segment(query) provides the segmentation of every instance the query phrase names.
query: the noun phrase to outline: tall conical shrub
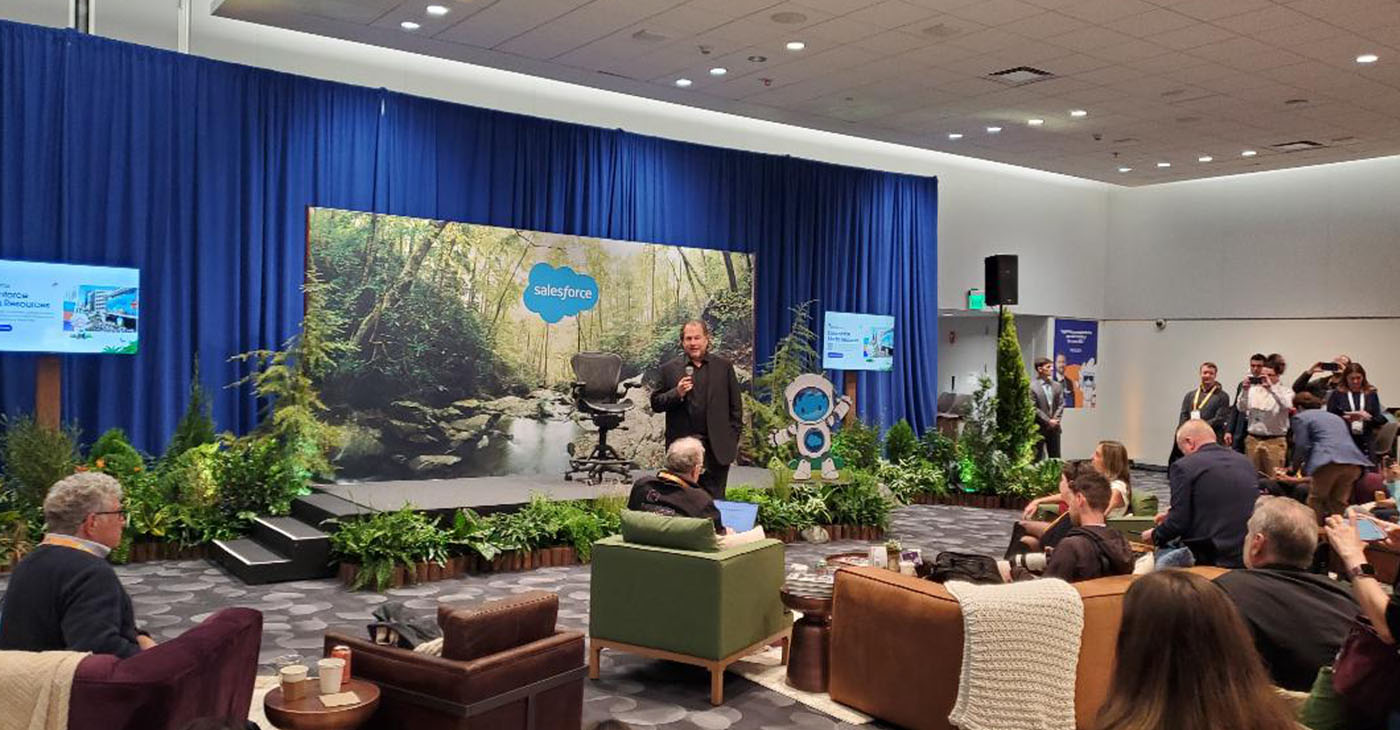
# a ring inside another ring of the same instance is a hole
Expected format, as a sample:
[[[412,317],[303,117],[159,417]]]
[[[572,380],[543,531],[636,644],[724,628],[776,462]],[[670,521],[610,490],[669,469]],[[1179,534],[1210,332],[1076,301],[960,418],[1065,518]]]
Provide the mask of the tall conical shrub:
[[[1032,458],[1035,445],[1041,438],[1037,429],[1034,406],[1030,392],[1030,382],[1020,349],[1014,318],[1010,311],[1003,308],[1001,312],[1001,325],[997,344],[996,439],[997,447],[1015,464],[1024,462]]]

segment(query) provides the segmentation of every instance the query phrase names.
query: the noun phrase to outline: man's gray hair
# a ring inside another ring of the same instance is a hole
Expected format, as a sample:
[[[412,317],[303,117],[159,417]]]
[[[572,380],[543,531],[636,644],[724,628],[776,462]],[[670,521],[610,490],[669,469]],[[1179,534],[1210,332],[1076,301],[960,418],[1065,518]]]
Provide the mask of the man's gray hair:
[[[1267,539],[1266,558],[1275,563],[1280,563],[1293,567],[1306,569],[1311,565],[1318,542],[1318,527],[1315,511],[1303,504],[1288,497],[1262,496],[1256,502],[1253,514],[1247,524],[1248,535],[1261,534]]]
[[[688,475],[698,466],[703,463],[704,455],[704,446],[699,439],[692,437],[685,437],[676,440],[668,447],[665,455],[664,466],[666,471],[680,475]]]
[[[44,501],[43,510],[49,531],[69,535],[75,535],[89,514],[108,510],[109,505],[120,500],[122,492],[120,483],[112,476],[99,472],[80,472],[69,476],[55,483],[49,490]]]

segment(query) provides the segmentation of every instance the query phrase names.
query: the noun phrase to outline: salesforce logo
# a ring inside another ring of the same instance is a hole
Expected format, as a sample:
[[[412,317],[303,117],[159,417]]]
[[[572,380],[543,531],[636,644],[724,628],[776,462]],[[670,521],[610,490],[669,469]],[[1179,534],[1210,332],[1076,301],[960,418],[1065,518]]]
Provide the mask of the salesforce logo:
[[[593,277],[577,272],[566,266],[557,269],[546,263],[538,263],[530,270],[523,300],[527,309],[540,315],[545,322],[553,324],[568,316],[574,316],[595,307],[598,299],[598,285]]]

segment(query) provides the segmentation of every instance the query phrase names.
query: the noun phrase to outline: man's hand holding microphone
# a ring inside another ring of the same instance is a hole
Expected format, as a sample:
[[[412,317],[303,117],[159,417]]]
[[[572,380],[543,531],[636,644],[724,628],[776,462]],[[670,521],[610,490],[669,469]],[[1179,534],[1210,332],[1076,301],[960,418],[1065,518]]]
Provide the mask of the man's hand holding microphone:
[[[693,365],[686,365],[684,377],[679,380],[676,387],[678,393],[683,399],[693,388],[693,376],[695,369]]]

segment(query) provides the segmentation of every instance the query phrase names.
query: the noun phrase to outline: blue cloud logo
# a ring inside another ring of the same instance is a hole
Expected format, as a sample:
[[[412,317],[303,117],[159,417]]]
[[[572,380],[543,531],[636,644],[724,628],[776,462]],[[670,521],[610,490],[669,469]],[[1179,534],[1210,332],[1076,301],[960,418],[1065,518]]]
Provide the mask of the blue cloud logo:
[[[566,266],[557,269],[546,263],[538,263],[530,270],[523,300],[527,309],[540,315],[545,322],[553,324],[568,316],[575,316],[596,306],[599,293],[597,282],[593,277],[577,272]]]

